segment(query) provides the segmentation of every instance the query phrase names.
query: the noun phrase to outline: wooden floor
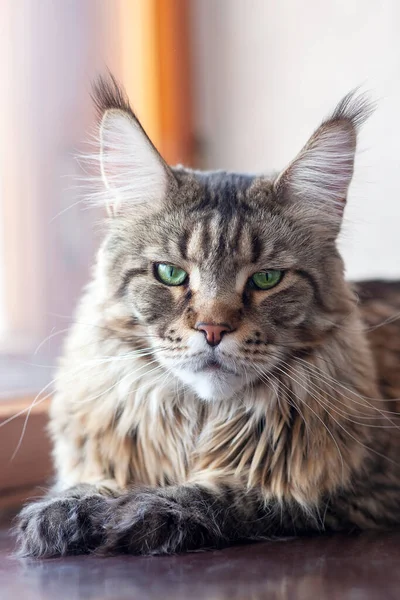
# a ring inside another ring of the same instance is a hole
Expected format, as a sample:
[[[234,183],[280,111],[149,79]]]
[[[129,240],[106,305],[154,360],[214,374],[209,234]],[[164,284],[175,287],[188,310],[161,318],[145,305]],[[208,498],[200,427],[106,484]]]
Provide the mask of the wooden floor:
[[[364,534],[357,536],[336,536],[263,543],[217,551],[168,557],[118,557],[106,559],[92,556],[38,561],[19,560],[12,557],[13,543],[5,529],[0,534],[0,600],[109,600],[151,600],[155,599],[170,600],[262,600],[266,599],[309,600],[398,600],[400,596],[400,533]]]

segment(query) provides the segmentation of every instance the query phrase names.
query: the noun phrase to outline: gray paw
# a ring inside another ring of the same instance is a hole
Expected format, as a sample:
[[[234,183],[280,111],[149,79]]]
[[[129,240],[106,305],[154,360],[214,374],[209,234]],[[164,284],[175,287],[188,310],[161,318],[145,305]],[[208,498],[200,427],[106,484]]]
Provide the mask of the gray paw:
[[[71,554],[87,553],[101,544],[103,540],[104,525],[107,519],[108,511],[107,499],[97,494],[79,498],[75,497],[47,498],[28,505],[19,514],[16,528],[19,547],[19,556],[44,557],[50,557]]]
[[[218,546],[222,541],[222,537],[213,514],[201,494],[195,490],[183,491],[179,490],[174,494],[154,489],[139,489],[128,493],[115,500],[111,500],[111,515],[105,527],[105,541],[100,551],[105,554],[121,553],[138,554],[166,554]]]

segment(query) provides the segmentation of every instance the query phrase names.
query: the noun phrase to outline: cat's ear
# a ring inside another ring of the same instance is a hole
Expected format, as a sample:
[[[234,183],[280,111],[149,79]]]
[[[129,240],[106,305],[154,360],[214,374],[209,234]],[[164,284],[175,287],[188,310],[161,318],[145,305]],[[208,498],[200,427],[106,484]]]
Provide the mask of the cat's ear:
[[[304,208],[324,215],[327,219],[340,224],[347,197],[348,190],[353,174],[358,129],[372,113],[375,106],[362,95],[351,92],[339,103],[331,117],[325,120],[312,136],[295,159],[279,176],[275,182],[275,189],[279,196],[285,200],[303,203]]]
[[[131,108],[124,92],[110,74],[108,78],[99,78],[93,88],[93,97],[101,119],[100,126],[100,153],[99,157],[102,180],[107,192],[105,196],[108,210],[110,214],[115,215],[150,204],[155,206],[165,198],[167,191],[168,183],[174,178],[171,171],[148,137]]]

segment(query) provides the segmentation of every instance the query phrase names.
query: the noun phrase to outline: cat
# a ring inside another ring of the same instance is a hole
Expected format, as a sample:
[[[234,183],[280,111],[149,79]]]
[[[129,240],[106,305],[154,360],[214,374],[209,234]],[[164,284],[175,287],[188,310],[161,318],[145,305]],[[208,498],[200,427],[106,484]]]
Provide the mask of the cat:
[[[168,166],[152,144],[132,110],[124,91],[110,75],[95,83],[93,96],[100,115],[100,161],[101,183],[97,199],[108,211],[107,233],[99,251],[92,278],[79,305],[60,365],[49,419],[57,481],[49,495],[23,508],[17,523],[20,553],[24,556],[41,557],[94,552],[102,553],[161,554],[215,548],[262,539],[325,532],[388,528],[400,525],[399,404],[400,374],[400,283],[375,281],[351,285],[345,281],[343,262],[336,245],[353,171],[358,129],[372,111],[371,104],[358,92],[347,95],[283,172],[266,177],[220,171],[206,172]]]

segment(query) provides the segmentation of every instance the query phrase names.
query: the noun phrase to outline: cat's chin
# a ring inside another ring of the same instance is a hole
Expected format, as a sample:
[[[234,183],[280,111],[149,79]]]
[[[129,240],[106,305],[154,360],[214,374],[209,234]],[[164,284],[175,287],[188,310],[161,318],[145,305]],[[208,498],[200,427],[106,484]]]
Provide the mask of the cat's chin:
[[[200,399],[207,401],[230,399],[247,385],[245,376],[222,372],[209,372],[203,371],[193,372],[189,370],[181,369],[174,369],[175,373],[179,379],[193,390]]]

